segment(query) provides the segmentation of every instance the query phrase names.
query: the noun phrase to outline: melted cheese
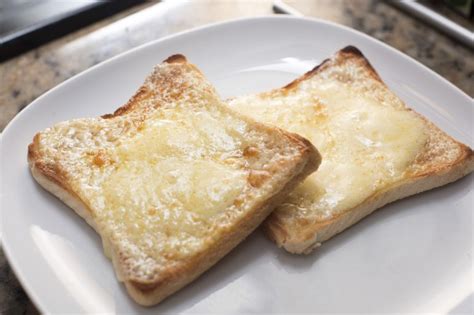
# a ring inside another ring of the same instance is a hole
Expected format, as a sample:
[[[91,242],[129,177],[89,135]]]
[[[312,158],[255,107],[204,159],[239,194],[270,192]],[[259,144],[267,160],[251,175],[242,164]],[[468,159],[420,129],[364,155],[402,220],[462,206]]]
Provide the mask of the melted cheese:
[[[422,120],[410,111],[379,103],[369,95],[354,93],[347,87],[334,82],[313,84],[304,81],[297,92],[280,97],[266,98],[242,97],[230,103],[235,109],[258,120],[269,123],[299,134],[310,140],[318,149],[322,156],[322,163],[317,172],[313,174],[293,192],[288,200],[279,209],[281,215],[302,216],[315,215],[319,218],[326,218],[357,205],[378,190],[383,189],[398,180],[423,147],[426,137]]]
[[[78,193],[88,204],[96,221],[109,236],[120,241],[130,257],[135,257],[136,261],[130,263],[139,266],[149,274],[153,274],[153,268],[147,267],[146,260],[151,257],[156,261],[183,259],[205,243],[220,216],[225,216],[227,211],[236,214],[234,202],[246,190],[248,174],[242,154],[246,146],[246,124],[241,120],[230,117],[224,113],[209,114],[206,110],[193,112],[179,112],[175,111],[158,111],[132,134],[126,137],[117,137],[118,141],[114,145],[99,143],[101,150],[88,157],[87,148],[74,154],[85,154],[86,158],[78,159],[83,163],[89,162],[93,167],[80,167],[74,181],[79,189]],[[119,129],[114,125],[105,125],[100,128],[106,135],[108,128],[114,130]],[[118,119],[108,124],[121,124]],[[73,128],[80,130],[80,125]]]

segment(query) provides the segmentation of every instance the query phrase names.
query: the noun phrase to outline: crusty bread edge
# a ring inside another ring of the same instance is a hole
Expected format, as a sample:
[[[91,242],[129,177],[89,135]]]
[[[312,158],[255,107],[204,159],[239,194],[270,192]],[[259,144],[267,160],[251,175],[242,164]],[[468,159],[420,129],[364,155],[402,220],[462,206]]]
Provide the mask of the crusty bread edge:
[[[470,148],[443,132],[448,138],[460,146],[462,152],[455,162],[443,165],[435,170],[430,171],[397,183],[371,195],[357,206],[332,217],[330,219],[309,224],[302,228],[305,230],[291,231],[280,221],[276,215],[271,215],[263,225],[263,229],[267,236],[279,246],[291,253],[298,254],[308,254],[323,242],[353,225],[371,213],[387,204],[455,181],[474,171],[474,152]],[[356,58],[369,73],[371,77],[389,89],[373,67],[360,50],[353,46],[348,46],[337,52],[348,58]],[[288,91],[296,87],[300,83],[326,68],[331,59],[326,59],[322,63],[280,89]],[[413,112],[422,119],[432,128],[440,129],[420,114],[407,107],[407,109]],[[274,93],[277,89],[266,93]]]
[[[458,163],[435,174],[425,175],[400,182],[395,185],[390,187],[385,190],[374,194],[368,198],[358,206],[348,210],[339,215],[328,220],[305,226],[304,231],[298,231],[297,236],[287,230],[273,218],[271,224],[264,224],[263,228],[268,237],[275,241],[276,244],[291,253],[298,254],[309,254],[314,248],[319,246],[323,242],[329,239],[353,225],[376,210],[391,202],[451,183],[465,176],[474,170],[474,158],[471,150],[470,155],[463,158],[463,162]]]

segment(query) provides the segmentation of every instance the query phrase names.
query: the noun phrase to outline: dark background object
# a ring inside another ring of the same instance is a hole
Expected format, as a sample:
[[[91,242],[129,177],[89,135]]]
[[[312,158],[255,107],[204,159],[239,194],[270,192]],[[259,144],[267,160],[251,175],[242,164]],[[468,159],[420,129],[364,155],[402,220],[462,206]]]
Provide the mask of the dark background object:
[[[384,0],[385,2],[410,14],[419,20],[422,21],[453,39],[456,40],[472,50],[474,50],[474,37],[472,32],[473,26],[473,4],[474,0],[421,0],[417,1],[411,0]],[[303,16],[301,13],[283,0],[273,0],[273,9],[275,13],[286,14],[297,16]]]
[[[457,12],[458,12],[466,17],[473,19],[474,17],[474,11],[473,0],[444,0],[444,4],[445,3],[450,7]]]
[[[442,1],[428,0],[420,1],[391,1],[385,0],[390,4],[410,14],[421,21],[422,21],[436,29],[461,43],[472,50],[474,50],[474,39],[472,31],[473,24],[471,20],[469,20],[467,15],[464,16],[464,23],[460,24],[453,21],[449,16],[449,14],[442,14],[442,7],[448,2]],[[465,6],[474,0],[465,0]],[[456,11],[456,15],[461,12]]]
[[[109,1],[87,0],[64,1],[56,0],[0,0],[0,61],[6,60],[33,48],[111,15],[137,4],[143,3],[145,0],[131,0]]]

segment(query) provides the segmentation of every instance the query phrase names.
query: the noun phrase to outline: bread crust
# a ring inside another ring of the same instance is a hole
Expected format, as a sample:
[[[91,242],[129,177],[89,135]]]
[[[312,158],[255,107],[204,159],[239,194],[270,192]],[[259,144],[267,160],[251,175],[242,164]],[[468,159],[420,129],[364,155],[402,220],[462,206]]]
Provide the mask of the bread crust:
[[[260,200],[242,217],[222,233],[216,237],[216,241],[205,250],[194,255],[189,259],[183,260],[167,268],[149,280],[133,274],[126,262],[126,256],[115,242],[104,235],[93,216],[93,212],[81,198],[77,195],[69,184],[67,175],[58,163],[49,162],[40,149],[41,132],[37,134],[28,148],[28,161],[32,175],[41,186],[64,202],[86,221],[101,237],[105,253],[112,261],[118,279],[123,282],[131,297],[139,304],[149,306],[156,304],[192,281],[213,265],[244,239],[267,217],[276,205],[299,183],[319,166],[321,158],[318,152],[310,142],[298,135],[289,133],[280,129],[258,123],[227,108],[222,108],[230,115],[234,115],[251,124],[255,130],[270,133],[275,137],[290,143],[297,148],[298,154],[294,158],[279,166],[281,170],[275,168],[271,174],[270,178],[265,180],[264,184],[273,185],[271,192],[264,200]],[[123,116],[132,111],[141,109],[137,108],[140,100],[149,97],[150,90],[142,86],[128,102],[113,113],[101,117],[107,119]],[[165,63],[185,64],[202,76],[195,66],[188,64],[186,58],[181,55],[174,55],[165,60]]]
[[[298,254],[309,254],[323,242],[329,239],[355,224],[362,219],[381,207],[397,200],[401,199],[429,190],[448,184],[457,180],[474,171],[474,160],[472,152],[465,152],[458,162],[446,167],[437,169],[431,172],[409,178],[394,185],[382,191],[377,192],[373,194],[357,206],[336,215],[328,219],[312,223],[299,223],[296,231],[289,227],[276,216],[267,218],[269,220],[263,224],[263,229],[267,236],[271,239],[279,246],[291,253]]]
[[[423,120],[429,131],[429,136],[424,151],[418,155],[406,177],[393,185],[381,191],[377,191],[356,206],[333,215],[326,219],[310,220],[303,219],[290,222],[279,217],[278,211],[273,212],[263,224],[263,229],[268,237],[274,241],[279,246],[292,253],[299,254],[307,254],[327,240],[353,225],[371,213],[387,204],[400,199],[453,182],[470,173],[474,170],[474,155],[472,149],[452,138],[424,117],[406,106],[406,109],[414,113]],[[389,90],[376,71],[360,50],[353,46],[348,46],[338,51],[332,59],[327,59],[310,71],[283,87],[259,94],[263,98],[270,98],[281,95],[285,95],[298,87],[300,83],[332,67],[347,63],[357,64],[358,68],[364,69],[365,75],[379,83],[385,88]],[[456,158],[446,157],[447,153],[441,143],[450,143],[457,153]]]

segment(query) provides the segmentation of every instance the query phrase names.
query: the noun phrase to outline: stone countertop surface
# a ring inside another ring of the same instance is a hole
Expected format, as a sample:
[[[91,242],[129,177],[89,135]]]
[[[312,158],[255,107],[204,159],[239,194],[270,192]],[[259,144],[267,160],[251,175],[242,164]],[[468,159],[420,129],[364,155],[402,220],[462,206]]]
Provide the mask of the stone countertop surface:
[[[201,0],[199,1],[151,1],[135,7],[63,37],[17,57],[0,64],[0,132],[11,119],[36,98],[65,80],[90,67],[123,52],[147,42],[184,30],[210,23],[243,17],[269,15],[273,14],[271,0],[252,1],[248,0]],[[285,0],[304,15],[329,20],[356,29],[382,41],[419,61],[451,82],[470,96],[474,97],[474,56],[472,51],[384,2],[373,0]],[[38,312],[23,290],[8,264],[0,248],[0,314],[37,314]],[[462,17],[456,17],[460,23],[466,24]]]

